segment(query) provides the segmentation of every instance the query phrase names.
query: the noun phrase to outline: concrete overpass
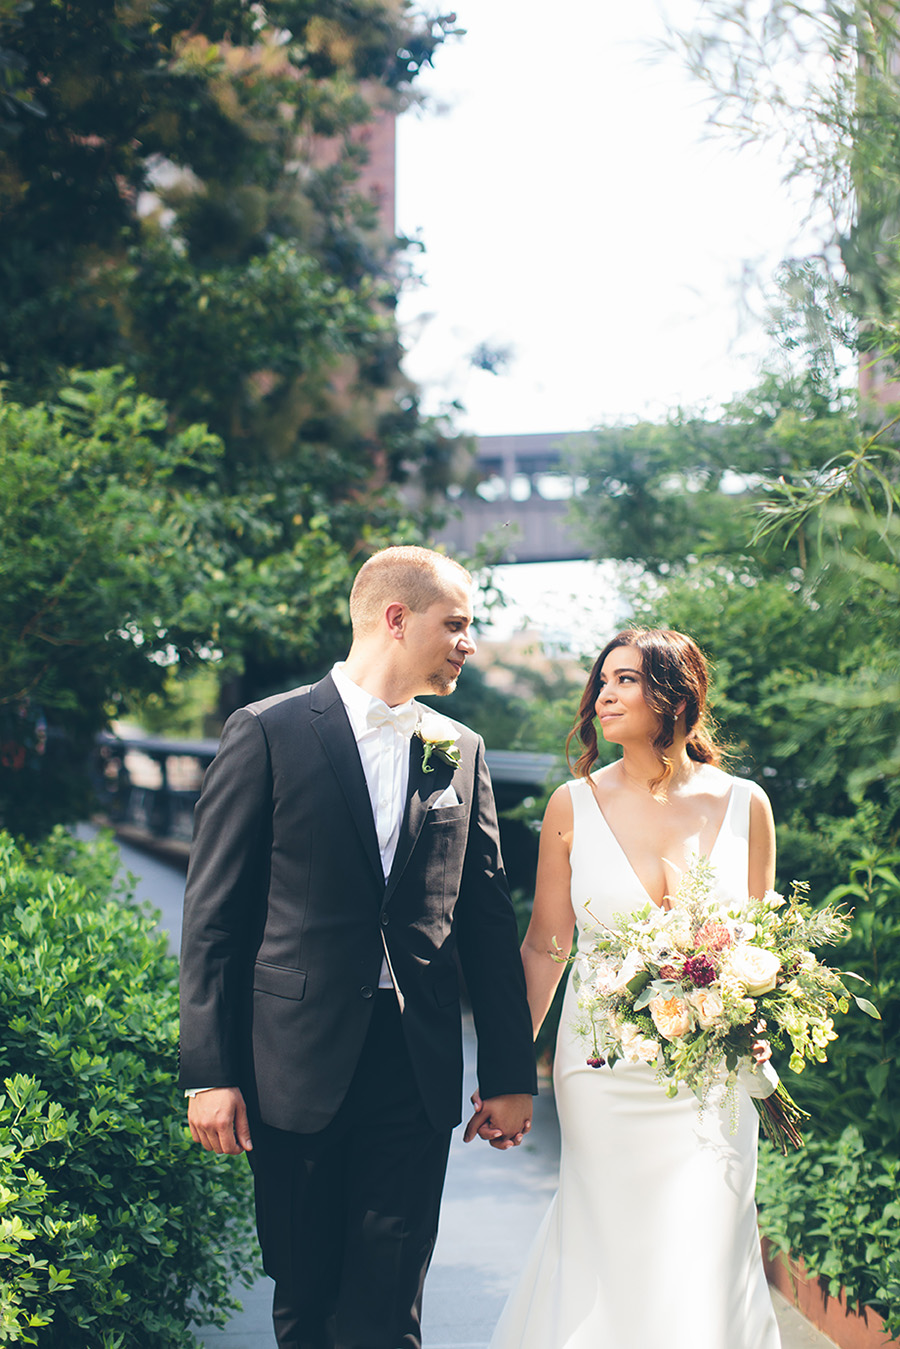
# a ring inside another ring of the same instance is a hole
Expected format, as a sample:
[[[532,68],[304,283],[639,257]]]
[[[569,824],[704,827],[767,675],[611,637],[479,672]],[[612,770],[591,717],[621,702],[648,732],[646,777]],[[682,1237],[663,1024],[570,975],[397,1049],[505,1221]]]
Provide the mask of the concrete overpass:
[[[568,521],[569,503],[583,485],[572,473],[566,459],[571,451],[592,438],[588,432],[489,436],[479,437],[472,475],[477,484],[450,499],[458,512],[434,538],[450,552],[471,555],[490,534],[505,542],[502,562],[530,562],[581,559],[591,555]]]

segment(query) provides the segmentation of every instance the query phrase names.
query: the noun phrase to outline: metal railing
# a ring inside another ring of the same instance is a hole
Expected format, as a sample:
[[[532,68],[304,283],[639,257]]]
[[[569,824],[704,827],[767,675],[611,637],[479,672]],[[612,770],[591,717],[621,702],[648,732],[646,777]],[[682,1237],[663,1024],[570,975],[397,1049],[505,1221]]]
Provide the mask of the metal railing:
[[[217,739],[180,740],[140,735],[118,736],[104,732],[97,740],[94,771],[94,785],[102,813],[116,826],[124,825],[154,840],[188,844],[191,838],[193,813],[206,769],[219,749]],[[558,761],[555,756],[521,751],[488,751],[487,758],[500,808],[506,809],[531,795],[539,795]]]

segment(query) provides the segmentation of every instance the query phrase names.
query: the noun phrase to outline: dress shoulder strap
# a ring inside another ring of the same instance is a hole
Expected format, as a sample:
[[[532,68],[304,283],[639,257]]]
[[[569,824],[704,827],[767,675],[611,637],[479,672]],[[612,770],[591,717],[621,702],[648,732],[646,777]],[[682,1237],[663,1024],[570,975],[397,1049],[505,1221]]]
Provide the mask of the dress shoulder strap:
[[[749,827],[751,792],[750,783],[744,779],[732,777],[731,800],[728,813],[729,817],[730,832],[736,837],[745,841],[749,841]]]
[[[573,809],[573,833],[577,839],[580,825],[582,831],[593,822],[592,818],[593,812],[597,809],[590,782],[584,778],[571,779],[567,784]]]

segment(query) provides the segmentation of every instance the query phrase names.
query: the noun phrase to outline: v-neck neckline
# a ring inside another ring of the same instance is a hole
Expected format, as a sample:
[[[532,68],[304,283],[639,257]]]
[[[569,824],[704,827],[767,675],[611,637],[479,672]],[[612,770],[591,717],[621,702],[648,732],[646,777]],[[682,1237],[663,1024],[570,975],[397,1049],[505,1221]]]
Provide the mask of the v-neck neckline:
[[[597,795],[595,780],[589,775],[587,781],[591,797],[610,836],[637,883],[651,904],[659,909],[665,906],[656,902],[641,879],[604,813]],[[727,798],[725,811],[711,848],[707,856],[711,860],[722,837],[733,807],[735,782],[732,778]]]

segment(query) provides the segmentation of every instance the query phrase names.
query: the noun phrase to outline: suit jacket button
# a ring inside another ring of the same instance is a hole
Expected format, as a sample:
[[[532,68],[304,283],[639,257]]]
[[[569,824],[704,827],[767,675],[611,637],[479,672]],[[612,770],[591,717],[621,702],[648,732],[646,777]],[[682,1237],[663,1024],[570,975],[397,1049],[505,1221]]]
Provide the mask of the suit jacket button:
[[[388,914],[384,913],[381,917],[381,922],[382,926],[386,926],[390,923],[390,918]]]
[[[366,999],[370,999],[374,996],[374,992],[372,988],[366,985],[361,988],[360,992],[362,997]]]

